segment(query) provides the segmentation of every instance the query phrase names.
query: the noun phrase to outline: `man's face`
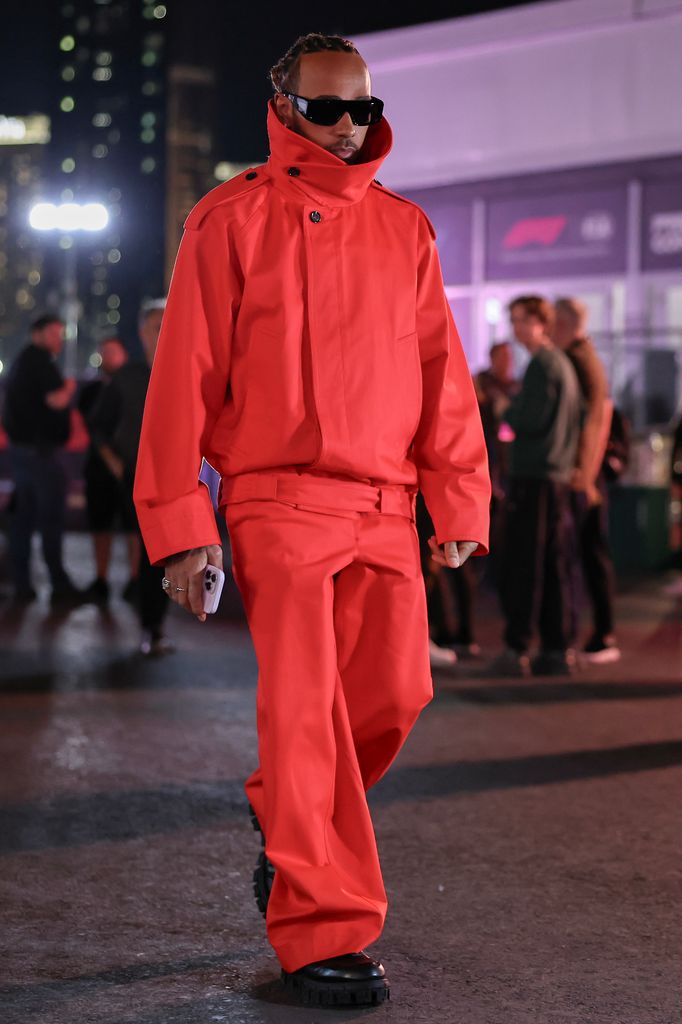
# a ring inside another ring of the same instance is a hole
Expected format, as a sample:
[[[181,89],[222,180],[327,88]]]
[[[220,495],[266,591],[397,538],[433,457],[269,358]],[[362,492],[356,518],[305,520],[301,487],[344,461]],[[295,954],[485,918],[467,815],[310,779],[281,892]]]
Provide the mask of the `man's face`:
[[[58,356],[61,352],[63,348],[65,331],[64,324],[58,321],[54,321],[46,325],[41,331],[37,333],[36,338],[39,344],[53,355]]]
[[[297,94],[307,99],[328,98],[349,100],[370,99],[371,87],[368,69],[360,55],[345,52],[325,51],[318,53],[304,54],[299,61],[299,81],[295,90]],[[305,119],[294,107],[291,101],[281,94],[276,94],[274,100],[278,116],[286,126],[349,163],[356,162],[369,126],[355,126],[347,111],[335,125],[327,126],[317,125]]]
[[[556,313],[555,322],[553,332],[553,341],[559,348],[566,349],[573,342],[577,335],[578,331],[578,325],[577,320],[566,311],[559,309]]]
[[[501,380],[506,380],[510,379],[512,375],[513,357],[511,345],[505,343],[495,348],[491,355],[491,368],[494,375]]]
[[[123,365],[128,360],[127,352],[122,343],[117,339],[109,339],[102,344],[100,351],[102,359],[102,369],[107,375],[111,375]]]
[[[151,367],[156,349],[163,316],[163,309],[154,309],[148,312],[139,330],[139,334],[147,361]]]
[[[530,351],[539,345],[543,340],[546,334],[544,324],[539,318],[528,313],[522,304],[512,306],[510,313],[510,322],[516,339],[522,346]]]

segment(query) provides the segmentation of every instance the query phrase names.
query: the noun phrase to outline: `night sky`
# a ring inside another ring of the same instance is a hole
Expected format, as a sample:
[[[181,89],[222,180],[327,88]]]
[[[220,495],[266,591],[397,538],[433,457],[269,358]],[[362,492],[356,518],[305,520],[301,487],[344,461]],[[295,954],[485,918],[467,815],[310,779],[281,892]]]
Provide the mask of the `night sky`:
[[[219,74],[219,120],[217,156],[244,163],[266,157],[265,102],[272,93],[266,74],[297,36],[310,31],[335,32],[349,37],[373,31],[522,5],[520,0],[459,0],[424,0],[403,8],[393,0],[377,0],[373,3],[346,0],[322,5],[318,0],[297,0],[285,3],[258,3],[253,0],[169,0],[169,11],[179,11],[183,23],[174,34],[185,60],[214,62]],[[50,92],[58,81],[55,65],[57,54],[52,20],[59,7],[58,0],[13,0],[4,4],[0,29],[0,114],[23,114],[47,109]]]

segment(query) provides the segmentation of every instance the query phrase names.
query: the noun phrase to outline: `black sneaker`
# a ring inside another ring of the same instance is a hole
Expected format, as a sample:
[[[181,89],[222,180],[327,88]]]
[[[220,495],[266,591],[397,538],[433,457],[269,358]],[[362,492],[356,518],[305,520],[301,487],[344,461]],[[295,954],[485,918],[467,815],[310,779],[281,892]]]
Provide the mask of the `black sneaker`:
[[[71,581],[68,579],[53,587],[50,597],[50,603],[52,607],[59,608],[70,608],[75,607],[83,603],[85,599],[84,592],[75,586]]]
[[[572,650],[545,650],[538,653],[531,661],[531,671],[534,676],[571,676],[575,670],[575,656]]]
[[[282,971],[282,980],[285,988],[292,992],[304,1005],[335,1006],[356,1006],[377,1005],[390,998],[390,989],[383,965],[362,951],[331,958],[309,964],[294,972]]]
[[[606,664],[616,662],[621,658],[621,652],[614,634],[610,634],[603,636],[599,636],[595,634],[588,641],[583,650],[583,656],[585,661],[594,664]]]
[[[131,577],[123,589],[121,596],[123,600],[134,605],[137,602],[139,593],[139,581],[138,577]]]
[[[265,853],[265,838],[260,824],[253,808],[249,804],[249,812],[252,826],[256,832],[260,833],[262,846],[253,875],[253,891],[257,906],[262,916],[266,916],[270,894],[274,881],[275,869]]]
[[[106,579],[98,577],[83,591],[83,602],[103,604],[108,603],[110,592],[109,584]]]

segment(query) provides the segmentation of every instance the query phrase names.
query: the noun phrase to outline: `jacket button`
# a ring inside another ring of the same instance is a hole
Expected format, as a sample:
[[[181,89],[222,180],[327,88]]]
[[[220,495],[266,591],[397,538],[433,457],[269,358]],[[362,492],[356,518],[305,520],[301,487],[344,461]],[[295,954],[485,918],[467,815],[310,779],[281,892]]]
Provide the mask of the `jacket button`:
[[[252,180],[256,178],[257,176],[257,172],[253,171],[251,171],[245,175],[246,180]]]
[[[322,220],[321,214],[317,211],[312,211],[309,216],[311,221],[314,223],[318,223]]]
[[[293,166],[288,168],[288,172],[289,176],[295,177],[300,175],[300,170],[297,166]]]

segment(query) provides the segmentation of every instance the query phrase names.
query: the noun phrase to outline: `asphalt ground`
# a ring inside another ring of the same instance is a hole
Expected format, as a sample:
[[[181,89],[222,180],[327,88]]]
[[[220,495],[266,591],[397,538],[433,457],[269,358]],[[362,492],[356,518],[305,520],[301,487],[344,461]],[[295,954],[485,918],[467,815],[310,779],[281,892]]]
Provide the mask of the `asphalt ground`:
[[[0,605],[0,1021],[4,1024],[256,1024],[370,1020],[403,1024],[673,1024],[682,1021],[682,599],[664,589],[675,579],[664,575],[623,586],[617,602],[623,657],[619,664],[582,670],[573,680],[501,680],[485,675],[485,658],[435,675],[435,693],[389,775],[372,791],[371,802],[390,903],[386,930],[374,950],[385,962],[392,986],[391,1002],[373,1010],[315,1010],[295,1006],[279,987],[277,965],[251,894],[251,877],[259,843],[249,824],[242,784],[255,762],[255,661],[247,631],[224,614],[202,627],[173,608],[168,627],[178,652],[157,661],[140,656],[134,612],[115,595],[106,612],[88,604],[62,616],[50,614],[45,593],[21,615]],[[487,656],[498,652],[501,626],[493,598],[481,595],[479,638]],[[89,582],[91,568],[85,537],[68,536],[67,556],[79,584]],[[126,581],[122,561],[114,566],[115,591]],[[234,592],[227,592],[224,610],[235,614]]]

